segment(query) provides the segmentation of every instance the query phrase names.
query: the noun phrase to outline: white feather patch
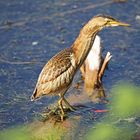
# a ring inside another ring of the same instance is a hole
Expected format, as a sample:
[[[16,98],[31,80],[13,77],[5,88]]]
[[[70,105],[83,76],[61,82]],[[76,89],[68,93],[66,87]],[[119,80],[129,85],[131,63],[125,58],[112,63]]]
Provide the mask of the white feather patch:
[[[99,70],[100,65],[101,61],[101,40],[99,36],[96,36],[92,47],[91,50],[88,55],[86,61],[87,61],[89,65],[89,69],[91,70],[95,70],[93,69]]]

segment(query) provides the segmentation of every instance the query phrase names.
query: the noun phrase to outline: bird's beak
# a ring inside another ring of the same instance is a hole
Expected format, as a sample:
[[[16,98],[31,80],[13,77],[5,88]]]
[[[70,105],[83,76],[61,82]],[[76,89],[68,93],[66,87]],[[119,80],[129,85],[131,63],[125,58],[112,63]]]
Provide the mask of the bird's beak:
[[[123,22],[117,21],[110,21],[111,26],[126,26],[127,27],[131,25]]]

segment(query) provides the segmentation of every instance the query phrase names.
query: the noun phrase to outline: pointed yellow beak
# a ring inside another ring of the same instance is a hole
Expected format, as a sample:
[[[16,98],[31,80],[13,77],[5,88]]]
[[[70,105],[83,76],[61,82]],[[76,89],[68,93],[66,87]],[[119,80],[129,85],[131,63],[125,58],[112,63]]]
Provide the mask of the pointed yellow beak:
[[[127,27],[131,25],[123,22],[117,21],[110,21],[110,25],[113,26],[127,26]]]

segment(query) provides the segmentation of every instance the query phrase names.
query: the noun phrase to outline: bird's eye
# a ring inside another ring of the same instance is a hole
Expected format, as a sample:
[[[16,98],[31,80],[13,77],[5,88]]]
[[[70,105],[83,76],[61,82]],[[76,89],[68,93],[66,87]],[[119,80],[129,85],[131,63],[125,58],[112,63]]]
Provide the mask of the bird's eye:
[[[109,25],[110,23],[110,21],[108,19],[105,24],[105,25]]]

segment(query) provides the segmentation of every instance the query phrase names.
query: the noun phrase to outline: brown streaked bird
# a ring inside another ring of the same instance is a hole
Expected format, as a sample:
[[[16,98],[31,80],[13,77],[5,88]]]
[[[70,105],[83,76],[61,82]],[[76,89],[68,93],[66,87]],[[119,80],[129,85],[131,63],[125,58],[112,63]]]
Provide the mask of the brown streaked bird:
[[[99,31],[106,27],[113,26],[129,26],[129,24],[124,23],[117,20],[109,16],[103,15],[99,15],[94,17],[81,29],[79,36],[78,36],[75,41],[70,48],[67,48],[63,50],[50,59],[46,65],[45,65],[40,74],[35,88],[31,98],[32,101],[42,96],[43,95],[59,95],[60,99],[58,100],[58,104],[61,111],[61,119],[63,122],[64,114],[65,116],[64,111],[62,103],[62,100],[72,111],[73,109],[65,98],[64,96],[66,92],[69,88],[72,82],[74,76],[76,72],[81,66],[86,58],[91,48],[94,41],[95,37]]]
[[[94,86],[97,81],[98,78],[97,77],[103,61],[102,52],[101,38],[97,35],[96,36],[93,43],[92,47],[86,59],[83,64],[80,68],[82,75],[82,76],[84,80],[84,85],[86,92],[89,89],[94,89]]]
[[[86,59],[80,69],[81,71],[84,82],[84,88],[87,94],[88,93],[90,96],[95,93],[93,92],[96,87],[100,88],[102,85],[102,84],[101,80],[108,63],[110,60],[112,56],[110,53],[111,52],[107,52],[105,59],[104,59],[102,55],[102,50],[101,39],[97,34],[96,36],[91,49]]]

